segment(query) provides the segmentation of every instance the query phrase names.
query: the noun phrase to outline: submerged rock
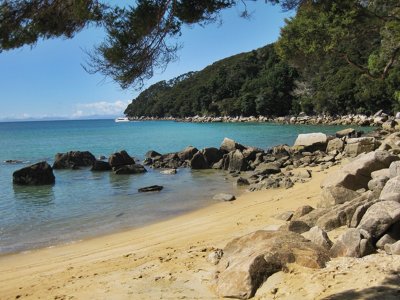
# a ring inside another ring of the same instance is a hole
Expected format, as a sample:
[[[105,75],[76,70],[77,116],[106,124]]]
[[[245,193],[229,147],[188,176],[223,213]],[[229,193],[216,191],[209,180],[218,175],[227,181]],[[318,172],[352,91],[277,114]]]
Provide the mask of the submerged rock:
[[[160,191],[164,188],[162,187],[164,186],[155,185],[151,186],[140,188],[139,187],[138,192],[149,192]]]
[[[220,194],[216,194],[213,198],[215,200],[228,201],[232,201],[236,199],[236,197],[234,195],[226,193],[218,193]]]
[[[123,165],[118,167],[114,167],[113,169],[115,174],[117,175],[134,174],[139,174],[147,172],[147,170],[142,165],[138,164],[132,164],[130,165]]]
[[[13,172],[13,183],[17,185],[50,185],[55,183],[55,178],[52,167],[46,162],[40,162]]]
[[[104,161],[98,160],[96,160],[93,164],[91,171],[110,171],[112,169],[109,163]]]

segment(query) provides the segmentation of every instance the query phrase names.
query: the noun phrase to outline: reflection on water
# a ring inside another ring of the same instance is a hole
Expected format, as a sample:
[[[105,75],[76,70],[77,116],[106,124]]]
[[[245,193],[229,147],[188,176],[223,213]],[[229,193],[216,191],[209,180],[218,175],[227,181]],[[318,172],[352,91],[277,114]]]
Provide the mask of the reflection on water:
[[[28,206],[32,205],[33,206],[47,206],[55,203],[54,202],[55,198],[52,185],[38,186],[22,186],[13,184],[13,188],[14,192],[15,200],[19,200],[24,202],[24,205]]]

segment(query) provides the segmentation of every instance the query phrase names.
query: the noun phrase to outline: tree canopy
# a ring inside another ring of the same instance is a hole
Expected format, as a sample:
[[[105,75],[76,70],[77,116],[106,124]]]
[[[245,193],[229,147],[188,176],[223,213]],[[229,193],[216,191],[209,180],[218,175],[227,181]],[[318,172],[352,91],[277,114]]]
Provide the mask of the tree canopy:
[[[111,78],[120,84],[122,88],[135,87],[140,87],[144,80],[151,78],[155,69],[165,68],[168,63],[175,59],[179,44],[174,38],[181,34],[182,24],[205,24],[216,20],[220,11],[239,4],[244,5],[244,15],[246,15],[246,1],[242,0],[135,0],[127,1],[127,6],[112,6],[101,0],[2,0],[0,4],[0,52],[20,47],[24,45],[33,45],[42,39],[61,37],[71,38],[86,26],[92,24],[103,27],[107,34],[105,39],[90,52],[86,70],[91,73],[99,72]],[[301,0],[265,0],[265,2],[282,5],[283,9],[292,9],[302,2]]]

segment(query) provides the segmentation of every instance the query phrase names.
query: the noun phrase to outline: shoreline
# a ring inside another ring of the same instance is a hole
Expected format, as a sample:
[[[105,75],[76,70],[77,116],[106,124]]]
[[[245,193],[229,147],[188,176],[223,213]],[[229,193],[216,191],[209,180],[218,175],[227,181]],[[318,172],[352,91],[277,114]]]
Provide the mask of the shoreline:
[[[284,224],[284,221],[275,220],[272,216],[283,212],[288,209],[294,209],[305,202],[303,198],[307,198],[307,204],[315,205],[319,196],[319,183],[326,175],[339,167],[335,166],[327,171],[315,172],[316,176],[311,181],[286,190],[281,189],[260,191],[242,194],[236,201],[219,203],[164,221],[138,228],[103,236],[83,240],[74,243],[33,250],[28,252],[0,255],[0,279],[3,283],[0,292],[6,299],[14,299],[19,294],[25,297],[37,298],[41,295],[56,295],[55,291],[63,290],[70,295],[79,295],[78,298],[84,297],[87,291],[74,291],[70,289],[83,278],[92,278],[103,276],[109,276],[115,272],[130,272],[125,268],[119,270],[112,267],[113,262],[123,263],[128,259],[136,268],[153,260],[160,262],[159,257],[167,257],[171,249],[182,252],[181,256],[196,248],[200,248],[200,254],[205,249],[210,249],[214,247],[223,247],[230,239],[258,229],[263,229],[267,226]],[[100,279],[91,282],[96,286],[97,293],[105,291],[101,289]],[[203,257],[195,262],[213,267]],[[63,282],[64,286],[60,285],[49,292],[49,286],[53,286],[55,282]],[[73,275],[77,269],[86,275]],[[214,294],[208,290],[207,295],[214,298]],[[155,276],[150,282],[158,281]],[[115,290],[111,295],[119,295]],[[157,254],[144,254],[153,251]],[[284,201],[288,197],[293,201]],[[95,294],[95,299],[102,294]],[[99,270],[103,270],[105,274],[101,274]],[[153,294],[148,298],[157,297]],[[128,258],[135,257],[133,261]],[[92,288],[88,289],[93,292]]]

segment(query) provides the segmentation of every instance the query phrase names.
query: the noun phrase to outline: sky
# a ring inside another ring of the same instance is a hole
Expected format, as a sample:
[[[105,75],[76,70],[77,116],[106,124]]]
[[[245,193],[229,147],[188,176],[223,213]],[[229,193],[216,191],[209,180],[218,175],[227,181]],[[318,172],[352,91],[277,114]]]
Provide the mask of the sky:
[[[122,115],[126,107],[140,92],[133,89],[123,90],[116,83],[100,74],[93,75],[86,73],[82,66],[87,58],[84,49],[89,50],[104,39],[104,34],[102,30],[93,27],[84,30],[76,35],[73,39],[56,39],[41,41],[33,47],[26,47],[0,53],[0,121],[42,119],[80,119]],[[146,82],[145,87],[162,80],[167,80],[190,71],[198,71],[216,61],[232,55],[253,50],[278,40],[280,29],[284,24],[284,19],[293,16],[293,12],[283,12],[279,6],[272,6],[260,1],[246,1],[247,9],[251,14],[250,20],[239,17],[244,8],[243,5],[223,11],[221,15],[222,23],[210,24],[204,27],[199,26],[185,27],[178,41],[183,47],[178,53],[179,58],[176,62],[170,63],[166,70],[160,70],[156,72],[153,78]]]

